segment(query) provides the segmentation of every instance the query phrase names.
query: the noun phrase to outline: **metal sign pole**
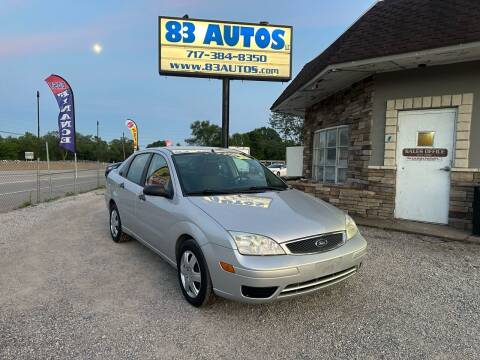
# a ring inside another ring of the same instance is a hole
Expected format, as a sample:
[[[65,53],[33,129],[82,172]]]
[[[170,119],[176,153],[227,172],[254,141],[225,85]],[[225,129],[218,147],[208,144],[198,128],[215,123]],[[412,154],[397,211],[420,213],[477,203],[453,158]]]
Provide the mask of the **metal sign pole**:
[[[125,136],[123,131],[122,134],[122,142],[123,156],[123,160],[127,159],[126,158],[125,147]]]
[[[36,94],[37,100],[37,205],[40,201],[40,152],[41,148],[40,135],[40,127],[39,102],[40,94],[38,90]]]
[[[77,154],[75,151],[74,156],[74,194],[77,194]]]
[[[47,169],[49,178],[49,198],[52,199],[52,177],[50,169],[50,165],[49,154],[48,142],[45,143],[46,149]]]
[[[222,81],[222,147],[228,148],[229,144],[229,109],[230,87],[230,79],[225,77]]]
[[[101,187],[100,186],[100,178],[99,173],[100,169],[99,154],[99,121],[97,121],[97,126],[96,131],[97,129],[96,140],[96,148],[97,166],[97,188]]]

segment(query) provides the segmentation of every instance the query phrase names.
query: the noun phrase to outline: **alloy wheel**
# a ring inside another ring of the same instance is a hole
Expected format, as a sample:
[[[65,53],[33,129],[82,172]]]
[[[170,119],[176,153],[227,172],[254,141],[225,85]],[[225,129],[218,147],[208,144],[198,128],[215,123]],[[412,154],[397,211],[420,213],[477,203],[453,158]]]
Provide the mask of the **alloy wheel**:
[[[200,265],[197,258],[193,252],[187,249],[181,256],[180,271],[180,275],[183,288],[190,297],[195,298],[197,297],[200,291],[201,287],[201,274]]]
[[[119,219],[118,214],[116,209],[114,209],[111,211],[110,220],[110,229],[113,237],[116,238],[119,232]]]

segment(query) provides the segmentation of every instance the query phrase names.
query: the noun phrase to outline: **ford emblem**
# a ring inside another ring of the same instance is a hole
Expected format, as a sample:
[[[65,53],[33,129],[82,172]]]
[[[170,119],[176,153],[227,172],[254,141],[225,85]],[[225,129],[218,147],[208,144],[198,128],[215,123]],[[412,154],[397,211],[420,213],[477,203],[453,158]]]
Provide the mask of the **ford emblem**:
[[[328,241],[324,239],[320,239],[316,241],[315,242],[315,246],[318,247],[322,247],[326,245],[327,245]]]

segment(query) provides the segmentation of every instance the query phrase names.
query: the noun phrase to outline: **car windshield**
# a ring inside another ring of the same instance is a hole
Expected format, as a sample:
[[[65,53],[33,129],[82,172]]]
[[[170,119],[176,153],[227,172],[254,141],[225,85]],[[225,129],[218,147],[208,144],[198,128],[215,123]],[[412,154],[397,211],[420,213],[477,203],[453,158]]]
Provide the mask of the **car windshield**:
[[[256,160],[244,154],[218,150],[209,152],[192,152],[180,153],[173,155],[175,166],[184,192],[186,196],[225,194],[258,192],[271,191],[281,191],[289,188],[284,182]]]

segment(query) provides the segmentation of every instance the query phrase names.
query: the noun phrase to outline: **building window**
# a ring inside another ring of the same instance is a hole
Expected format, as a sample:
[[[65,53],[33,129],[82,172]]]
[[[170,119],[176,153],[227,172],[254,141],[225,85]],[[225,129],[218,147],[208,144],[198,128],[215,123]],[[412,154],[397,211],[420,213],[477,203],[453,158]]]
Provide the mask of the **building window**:
[[[348,126],[340,126],[316,131],[314,135],[313,144],[313,179],[325,183],[345,183],[347,174],[348,152],[349,141],[348,132]]]

